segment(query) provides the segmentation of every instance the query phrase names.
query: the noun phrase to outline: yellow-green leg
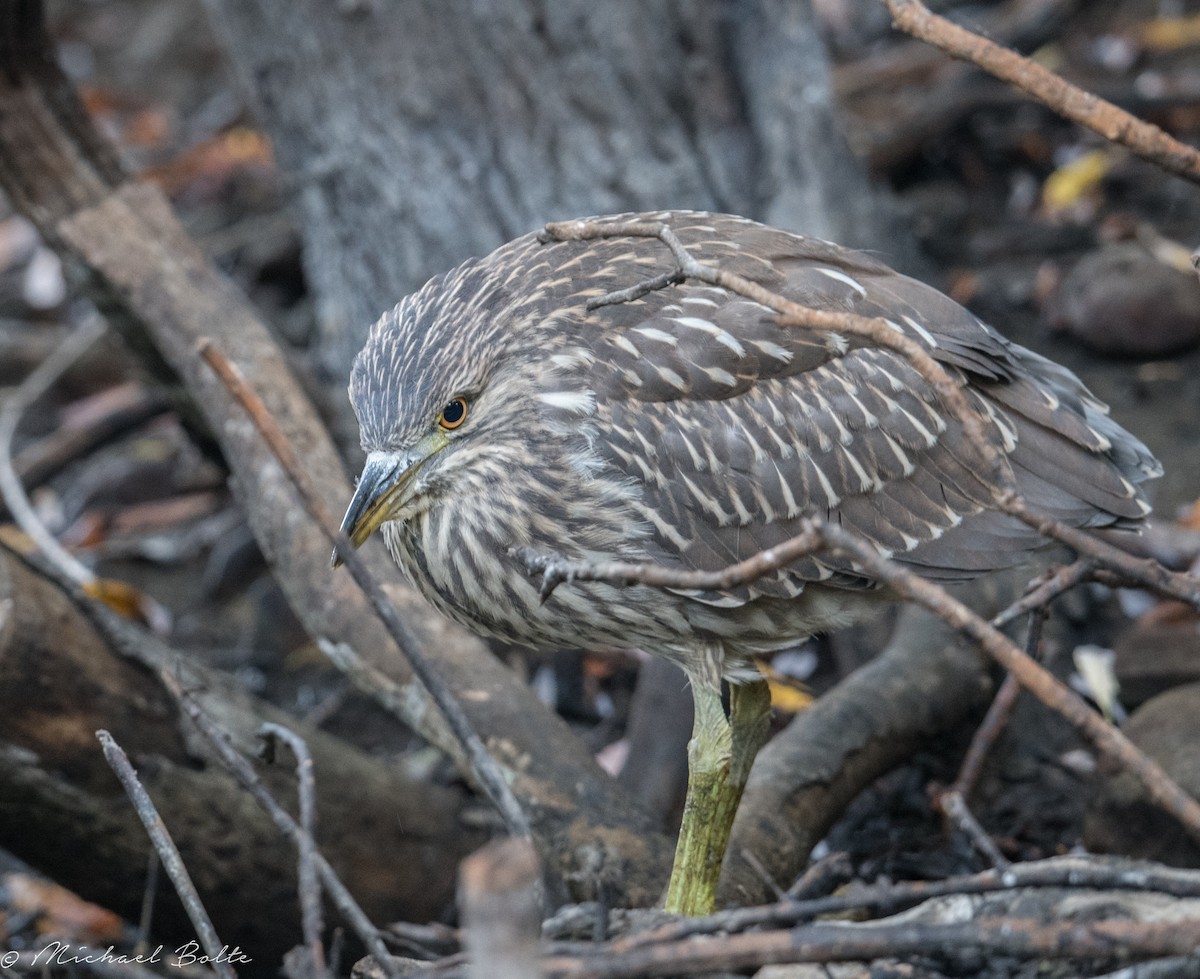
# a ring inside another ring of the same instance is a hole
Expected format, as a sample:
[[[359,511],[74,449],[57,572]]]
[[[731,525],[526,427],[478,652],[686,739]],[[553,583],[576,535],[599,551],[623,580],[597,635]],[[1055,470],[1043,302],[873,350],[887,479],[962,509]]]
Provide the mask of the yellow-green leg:
[[[665,905],[667,911],[692,916],[704,915],[714,911],[717,884],[734,817],[755,757],[768,735],[770,695],[767,683],[762,680],[731,686],[731,712],[727,721],[721,701],[719,680],[690,675],[695,709],[693,736],[688,746],[689,780],[681,828]]]

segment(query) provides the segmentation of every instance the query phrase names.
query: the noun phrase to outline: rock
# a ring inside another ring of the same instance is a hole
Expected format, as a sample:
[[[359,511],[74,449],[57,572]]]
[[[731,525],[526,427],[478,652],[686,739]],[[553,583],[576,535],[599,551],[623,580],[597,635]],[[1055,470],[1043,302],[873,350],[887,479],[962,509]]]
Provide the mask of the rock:
[[[1154,696],[1181,685],[1200,681],[1200,627],[1195,621],[1138,623],[1118,637],[1114,643],[1116,676],[1120,686],[1119,699],[1126,708],[1134,709]]]
[[[1084,825],[1084,843],[1090,850],[1117,853],[1153,860],[1175,866],[1200,867],[1200,846],[1187,835],[1180,823],[1149,801],[1140,783],[1130,773],[1105,771],[1111,763],[1101,762],[1102,779],[1086,813]],[[1131,741],[1162,766],[1181,787],[1195,797],[1200,793],[1200,683],[1191,683],[1166,692],[1148,701],[1133,714],[1124,731]]]
[[[1195,273],[1185,273],[1158,260],[1138,243],[1124,242],[1106,245],[1084,256],[1063,279],[1047,310],[1051,328],[1066,332],[1091,349],[1102,354],[1152,359],[1176,353],[1200,344],[1200,280]]]

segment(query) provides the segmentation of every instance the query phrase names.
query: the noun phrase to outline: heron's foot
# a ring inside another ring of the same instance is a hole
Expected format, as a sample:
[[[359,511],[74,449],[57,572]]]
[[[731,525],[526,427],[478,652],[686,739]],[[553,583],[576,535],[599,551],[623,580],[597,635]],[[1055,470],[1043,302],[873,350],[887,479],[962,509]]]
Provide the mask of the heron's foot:
[[[767,737],[769,725],[770,692],[765,680],[731,687],[731,716],[727,720],[721,702],[719,686],[692,679],[695,712],[693,737],[689,744],[689,782],[681,828],[665,908],[669,912],[692,916],[708,914],[714,911],[717,885],[733,822],[754,758]]]

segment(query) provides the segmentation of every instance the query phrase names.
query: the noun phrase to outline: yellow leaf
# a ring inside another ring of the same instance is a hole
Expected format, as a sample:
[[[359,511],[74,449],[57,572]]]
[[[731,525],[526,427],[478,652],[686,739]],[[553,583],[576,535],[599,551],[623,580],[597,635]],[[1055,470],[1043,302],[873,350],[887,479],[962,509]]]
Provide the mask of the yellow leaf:
[[[1141,33],[1143,47],[1154,50],[1168,51],[1193,45],[1200,44],[1200,15],[1176,18],[1158,18],[1144,24]]]
[[[766,680],[770,691],[772,708],[788,714],[794,714],[808,707],[815,699],[808,688],[800,682],[777,671],[769,663],[756,658],[756,664]]]
[[[1103,150],[1095,150],[1082,155],[1054,171],[1045,181],[1042,194],[1043,203],[1050,212],[1059,212],[1071,206],[1087,193],[1097,187],[1111,169],[1114,161],[1110,153]]]
[[[164,633],[169,626],[170,615],[159,603],[132,585],[115,579],[96,578],[83,584],[82,589],[87,595],[106,604],[123,617],[148,625],[157,631]]]

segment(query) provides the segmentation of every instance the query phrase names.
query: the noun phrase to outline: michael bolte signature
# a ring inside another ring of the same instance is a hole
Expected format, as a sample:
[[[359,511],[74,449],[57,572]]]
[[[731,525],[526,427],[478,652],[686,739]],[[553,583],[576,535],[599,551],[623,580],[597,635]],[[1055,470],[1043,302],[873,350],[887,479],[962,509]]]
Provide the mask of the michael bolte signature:
[[[223,946],[219,952],[211,956],[203,953],[200,944],[192,940],[168,952],[162,944],[150,951],[133,954],[115,952],[113,945],[103,949],[57,941],[49,943],[35,952],[0,951],[0,967],[9,968],[20,962],[31,967],[54,965],[85,964],[133,964],[146,965],[162,963],[174,967],[223,964],[244,964],[253,961],[238,947]]]

